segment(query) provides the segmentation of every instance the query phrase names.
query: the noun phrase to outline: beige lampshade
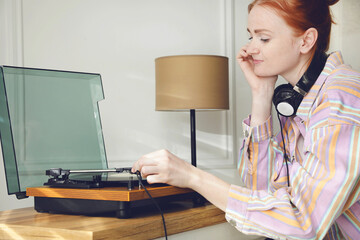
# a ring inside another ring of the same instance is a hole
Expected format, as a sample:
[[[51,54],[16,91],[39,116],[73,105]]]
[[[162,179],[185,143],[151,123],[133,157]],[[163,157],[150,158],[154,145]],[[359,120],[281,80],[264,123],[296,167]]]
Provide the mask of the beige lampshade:
[[[156,83],[156,110],[170,110],[193,109],[229,109],[229,93],[228,70],[228,57],[209,55],[180,55],[176,56],[168,56],[155,59]]]

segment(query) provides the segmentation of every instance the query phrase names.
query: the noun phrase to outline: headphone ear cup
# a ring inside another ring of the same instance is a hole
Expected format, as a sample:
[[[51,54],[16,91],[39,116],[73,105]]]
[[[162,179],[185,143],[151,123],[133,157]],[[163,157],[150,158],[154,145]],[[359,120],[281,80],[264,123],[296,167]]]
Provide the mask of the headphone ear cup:
[[[281,85],[274,90],[273,101],[276,111],[283,116],[288,117],[294,116],[297,110],[300,105],[303,98],[313,85],[323,69],[327,59],[328,55],[322,52],[316,52],[312,60],[310,65],[307,70],[304,74],[296,84],[297,90],[295,91],[293,87],[290,83]]]
[[[294,104],[294,98],[296,98],[295,93],[291,84],[282,84],[284,85],[279,85],[274,91],[273,99],[273,103],[277,112],[282,115],[288,117],[294,115],[296,110]]]

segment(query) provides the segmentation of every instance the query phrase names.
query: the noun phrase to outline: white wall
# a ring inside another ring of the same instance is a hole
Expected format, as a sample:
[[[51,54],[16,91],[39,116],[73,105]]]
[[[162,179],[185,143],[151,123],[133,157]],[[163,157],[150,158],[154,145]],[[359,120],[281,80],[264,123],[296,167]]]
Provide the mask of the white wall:
[[[186,160],[190,159],[189,122],[189,114],[176,112],[155,112],[154,58],[162,56],[180,54],[212,54],[229,56],[230,62],[231,111],[197,113],[198,162],[201,168],[209,168],[219,176],[233,182],[238,181],[234,169],[239,142],[242,136],[241,121],[250,111],[250,97],[249,88],[234,60],[237,51],[247,42],[248,36],[246,31],[247,7],[250,0],[136,0],[105,0],[101,1],[91,0],[0,0],[0,64],[67,70],[97,72],[102,75],[105,96],[105,100],[100,103],[103,129],[108,159],[110,167],[130,166],[137,158],[146,153],[161,148],[167,148]],[[342,49],[345,60],[351,63],[355,68],[360,69],[359,50],[356,46],[360,38],[359,19],[360,4],[358,0],[339,1],[333,10],[338,24],[334,29],[331,50]],[[31,199],[17,201],[14,196],[7,196],[3,166],[0,163],[0,210],[16,208],[33,205]]]
[[[0,65],[4,64],[22,66],[22,37],[21,28],[19,27],[21,22],[21,11],[18,10],[21,9],[21,1],[10,1],[0,0]],[[33,199],[30,198],[21,200],[17,200],[14,195],[8,196],[7,191],[4,169],[4,166],[1,160],[0,169],[0,211],[2,210],[13,209],[22,207],[33,206]]]
[[[342,32],[341,31],[342,41],[342,48],[344,57],[346,62],[350,64],[354,68],[360,70],[360,57],[359,59],[360,51],[359,45],[360,41],[360,1],[356,0],[349,0],[343,1],[342,14],[342,23],[340,23]]]
[[[31,0],[23,2],[23,56],[24,66],[95,72],[102,73],[105,98],[100,104],[103,128],[108,159],[111,165],[129,165],[141,155],[159,148],[168,148],[184,159],[190,159],[189,142],[189,113],[155,112],[155,100],[154,59],[159,56],[181,54],[207,54],[228,55],[225,39],[225,13],[223,1],[213,0],[183,1],[179,0],[131,1],[127,0],[85,1],[80,0],[54,1]],[[229,121],[230,113],[224,112],[198,113],[197,131],[199,165],[206,165],[203,159],[223,159],[230,166],[234,159],[229,155],[232,151]],[[213,165],[221,165],[213,160]]]
[[[22,1],[1,0],[1,41],[0,46],[3,53],[0,57],[0,64],[30,67],[101,73],[106,100],[100,102],[100,109],[107,156],[110,167],[128,167],[142,155],[161,148],[168,149],[186,160],[190,160],[190,133],[189,112],[155,112],[155,84],[154,59],[161,56],[181,54],[209,54],[230,56],[230,71],[232,71],[232,23],[232,2],[221,0],[155,0],[151,1],[143,0],[134,1],[126,0],[65,0],[61,1],[51,0],[30,0]],[[198,165],[202,168],[224,167],[229,169],[233,168],[237,153],[233,132],[234,117],[233,110],[228,111],[197,112],[197,145]],[[20,201],[14,200],[13,196],[8,197],[2,188],[0,210],[23,206],[24,200]],[[2,186],[4,178],[3,165],[1,167]],[[234,77],[230,75],[230,87]]]

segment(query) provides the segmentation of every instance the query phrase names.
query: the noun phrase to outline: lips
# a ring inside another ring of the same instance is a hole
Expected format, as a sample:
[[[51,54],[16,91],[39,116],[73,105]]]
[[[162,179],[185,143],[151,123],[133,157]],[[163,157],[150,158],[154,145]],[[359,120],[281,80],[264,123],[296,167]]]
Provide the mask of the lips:
[[[255,64],[259,64],[263,62],[263,60],[261,60],[253,59],[253,63]]]

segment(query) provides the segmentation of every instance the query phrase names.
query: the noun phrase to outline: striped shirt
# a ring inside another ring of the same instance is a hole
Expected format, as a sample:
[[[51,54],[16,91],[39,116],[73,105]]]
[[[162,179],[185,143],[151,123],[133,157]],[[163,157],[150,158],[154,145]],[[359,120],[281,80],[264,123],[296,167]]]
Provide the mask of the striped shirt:
[[[295,117],[281,118],[286,150],[289,157],[288,163],[290,184],[288,188],[286,164],[283,159],[283,143],[280,133],[273,137],[272,122],[271,116],[263,125],[250,127],[250,117],[243,122],[243,128],[245,136],[240,152],[238,167],[240,175],[246,187],[232,185],[229,192],[226,219],[241,232],[248,234],[262,235],[276,239],[360,239],[360,106],[360,73],[345,65],[340,52],[335,52],[330,55],[322,72],[316,82],[300,104]]]

